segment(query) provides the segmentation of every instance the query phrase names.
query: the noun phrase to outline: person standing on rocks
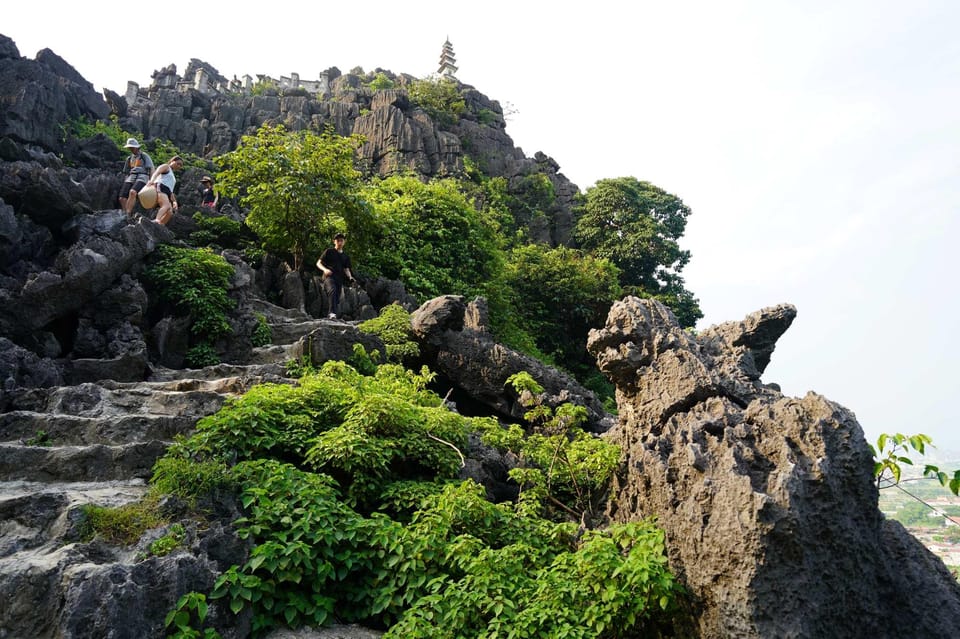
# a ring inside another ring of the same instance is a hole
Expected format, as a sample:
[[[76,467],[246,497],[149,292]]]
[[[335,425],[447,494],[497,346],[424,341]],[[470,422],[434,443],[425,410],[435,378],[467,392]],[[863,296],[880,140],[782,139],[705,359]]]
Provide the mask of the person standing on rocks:
[[[199,189],[201,197],[201,207],[215,212],[218,201],[218,195],[213,188],[212,179],[210,176],[202,176],[201,183]]]
[[[137,194],[146,184],[151,174],[154,170],[154,165],[152,160],[146,152],[141,150],[140,145],[136,139],[131,137],[126,141],[125,148],[131,152],[124,164],[123,172],[126,176],[119,193],[119,202],[121,207],[127,215],[131,215],[137,200]]]
[[[160,209],[155,220],[159,224],[166,225],[178,209],[178,203],[174,191],[176,180],[174,169],[181,170],[184,163],[180,155],[175,155],[168,162],[160,165],[155,171],[146,185],[155,185],[157,189],[157,199]]]
[[[347,282],[351,284],[355,281],[351,271],[351,263],[349,255],[344,252],[345,237],[343,233],[337,233],[333,239],[334,246],[326,249],[318,260],[316,265],[324,274],[324,287],[330,298],[330,312],[328,318],[336,319],[340,303],[344,283]]]

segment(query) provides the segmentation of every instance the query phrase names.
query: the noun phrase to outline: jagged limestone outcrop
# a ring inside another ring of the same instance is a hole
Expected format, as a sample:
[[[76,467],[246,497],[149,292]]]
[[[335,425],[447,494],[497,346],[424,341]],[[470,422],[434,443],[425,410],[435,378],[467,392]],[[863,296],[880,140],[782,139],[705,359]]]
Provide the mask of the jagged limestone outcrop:
[[[617,522],[655,516],[666,532],[671,566],[689,590],[692,604],[690,623],[697,636],[711,638],[816,637],[820,639],[858,637],[931,637],[960,635],[960,588],[946,567],[896,522],[885,520],[877,506],[872,455],[852,412],[812,392],[800,399],[783,396],[776,387],[759,381],[777,341],[797,313],[790,304],[765,309],[739,322],[724,323],[694,336],[682,330],[669,310],[655,301],[627,298],[612,307],[604,328],[591,331],[587,347],[617,389],[619,423],[605,436],[622,447],[623,465],[609,500],[609,515]]]
[[[600,433],[610,427],[612,420],[593,393],[562,372],[545,365],[534,358],[512,350],[496,342],[485,327],[486,307],[482,298],[467,304],[463,296],[447,295],[430,300],[414,311],[411,317],[412,329],[427,365],[471,401],[481,403],[496,414],[520,421],[528,409],[520,404],[515,393],[508,388],[507,379],[512,375],[526,370],[544,387],[543,403],[553,409],[566,402],[584,406],[588,413],[587,429]]]
[[[528,159],[508,135],[501,105],[468,85],[457,84],[467,109],[451,124],[441,125],[408,99],[407,88],[415,77],[378,70],[394,80],[396,88],[376,91],[369,88],[370,77],[345,74],[332,81],[330,94],[314,95],[301,91],[257,95],[192,89],[199,70],[216,79],[221,75],[209,64],[193,59],[181,77],[173,64],[153,74],[153,82],[130,99],[107,89],[102,99],[76,71],[47,49],[34,61],[21,57],[13,41],[0,34],[0,102],[12,105],[0,113],[0,159],[29,161],[48,153],[46,171],[64,171],[72,180],[51,180],[70,188],[63,198],[71,207],[53,207],[71,213],[114,208],[123,156],[103,138],[65,147],[58,126],[80,118],[95,120],[114,114],[122,128],[139,133],[143,139],[163,138],[185,151],[209,158],[233,150],[243,135],[252,134],[263,124],[281,124],[290,130],[322,130],[329,125],[339,135],[361,134],[367,139],[360,152],[362,164],[370,175],[387,175],[412,171],[426,178],[462,175],[465,155],[486,175],[504,177],[513,192],[522,192],[524,179],[533,174],[543,174],[552,183],[556,198],[544,217],[531,220],[528,231],[533,240],[557,245],[569,243],[577,188],[560,172],[557,162],[540,152]],[[17,185],[3,186],[10,178],[0,172],[0,197],[20,210],[19,204],[11,196]],[[191,195],[200,175],[184,174],[180,193]],[[99,177],[104,170],[111,170],[105,185]]]

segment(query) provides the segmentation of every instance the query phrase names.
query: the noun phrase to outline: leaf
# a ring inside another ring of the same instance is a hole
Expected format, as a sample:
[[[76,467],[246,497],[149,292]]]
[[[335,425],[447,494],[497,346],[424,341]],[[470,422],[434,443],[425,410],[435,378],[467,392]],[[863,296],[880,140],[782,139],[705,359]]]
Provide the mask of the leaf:
[[[889,437],[886,433],[882,433],[878,438],[877,443],[877,448],[881,454],[885,451],[887,441]]]

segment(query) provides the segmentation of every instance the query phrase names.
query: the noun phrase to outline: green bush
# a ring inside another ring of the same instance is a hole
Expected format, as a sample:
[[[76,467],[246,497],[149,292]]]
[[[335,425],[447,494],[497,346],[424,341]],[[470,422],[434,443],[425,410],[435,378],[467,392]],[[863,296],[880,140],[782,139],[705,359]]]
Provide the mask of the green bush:
[[[363,198],[373,207],[377,232],[364,264],[370,271],[388,278],[402,281],[408,290],[422,300],[445,294],[461,294],[470,297],[484,294],[496,274],[501,270],[504,259],[492,221],[463,194],[457,181],[449,179],[424,183],[412,176],[398,176],[376,181],[365,188]]]
[[[410,313],[395,302],[382,308],[378,317],[361,323],[358,327],[360,331],[378,335],[386,347],[387,360],[396,363],[411,362],[420,356],[419,344],[414,340],[410,317]]]
[[[466,104],[456,83],[442,78],[432,77],[415,81],[410,85],[409,94],[412,101],[421,108],[438,124],[442,126],[452,126],[466,110]]]
[[[395,87],[395,83],[381,71],[370,83],[369,86],[373,91],[392,89]]]
[[[159,260],[146,270],[146,279],[157,287],[161,299],[173,304],[175,308],[187,312],[191,319],[191,332],[199,339],[207,343],[233,333],[225,313],[235,308],[235,302],[227,296],[227,292],[234,268],[222,257],[207,249],[192,249],[163,245],[158,248]]]
[[[521,637],[543,636],[536,628],[546,628],[547,636],[610,637],[642,634],[645,628],[668,615],[681,591],[667,569],[662,533],[650,522],[579,532],[573,517],[544,518],[544,513],[572,511],[589,501],[609,474],[608,450],[575,427],[583,416],[575,409],[544,410],[536,401],[537,383],[527,374],[510,382],[530,402],[532,443],[522,428],[502,429],[493,418],[470,418],[448,410],[439,396],[428,388],[435,378],[426,368],[417,373],[389,363],[378,366],[372,375],[363,375],[344,362],[330,362],[300,378],[299,386],[262,385],[227,403],[220,412],[199,421],[194,435],[177,443],[168,454],[178,460],[163,466],[163,485],[191,494],[206,484],[187,468],[187,462],[215,461],[211,476],[236,459],[228,481],[239,487],[244,516],[236,522],[239,535],[254,544],[246,563],[229,568],[217,581],[210,596],[224,599],[233,611],[252,610],[254,637],[280,626],[320,626],[331,621],[388,627],[387,637],[482,637],[492,628]],[[468,434],[477,431],[523,458],[523,490],[517,503],[490,503],[479,484],[458,479]],[[560,511],[548,503],[569,499]],[[577,634],[564,634],[578,618]],[[179,617],[188,626],[194,614]],[[184,480],[166,475],[188,473]]]
[[[257,323],[251,336],[251,343],[253,347],[261,347],[271,345],[273,339],[272,330],[265,316],[260,313],[256,314]]]
[[[239,247],[243,242],[244,227],[241,223],[226,216],[218,215],[211,215],[198,211],[191,217],[197,225],[197,230],[191,233],[191,241],[197,245],[209,245],[213,244],[224,247]]]

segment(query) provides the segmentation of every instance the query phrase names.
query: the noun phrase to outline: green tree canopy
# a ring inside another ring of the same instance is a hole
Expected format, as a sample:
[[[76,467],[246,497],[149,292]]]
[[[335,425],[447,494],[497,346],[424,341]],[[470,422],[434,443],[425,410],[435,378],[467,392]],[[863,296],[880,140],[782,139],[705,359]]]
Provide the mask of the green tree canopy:
[[[292,255],[294,268],[301,271],[306,255],[318,255],[336,229],[363,238],[370,217],[360,196],[361,175],[355,168],[355,152],[363,140],[358,136],[342,137],[328,131],[318,134],[310,131],[288,132],[282,125],[274,127],[263,125],[254,136],[244,136],[236,150],[221,156],[220,162],[226,168],[218,174],[218,188],[227,197],[239,197],[240,204],[250,209],[246,223],[262,239],[265,249],[281,254]],[[351,241],[351,252],[362,252],[364,244]]]
[[[589,330],[602,325],[612,303],[620,297],[622,291],[618,283],[618,270],[609,260],[582,254],[579,250],[562,247],[553,248],[535,244],[513,249],[504,277],[505,286],[515,297],[513,304],[517,321],[521,328],[534,337],[538,348],[553,358],[557,364],[575,373],[581,374],[593,364],[585,348]]]
[[[385,277],[401,280],[409,291],[423,299],[445,294],[483,295],[488,283],[501,268],[503,260],[494,226],[460,190],[458,182],[452,179],[435,180],[425,183],[413,176],[396,176],[372,182],[362,195],[373,208],[377,229],[365,267]]]
[[[410,85],[408,92],[410,99],[419,106],[438,124],[444,126],[453,125],[466,110],[466,103],[461,94],[457,83],[441,77],[432,76],[425,79],[417,80]]]
[[[680,249],[678,241],[684,232],[687,218],[691,212],[681,199],[650,183],[630,177],[601,180],[586,191],[584,203],[573,234],[581,248],[597,257],[609,259],[620,269],[620,282],[627,293],[660,300],[672,309],[683,326],[692,326],[702,315],[696,298],[686,289],[680,272],[690,259],[689,251]]]

